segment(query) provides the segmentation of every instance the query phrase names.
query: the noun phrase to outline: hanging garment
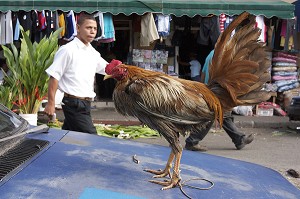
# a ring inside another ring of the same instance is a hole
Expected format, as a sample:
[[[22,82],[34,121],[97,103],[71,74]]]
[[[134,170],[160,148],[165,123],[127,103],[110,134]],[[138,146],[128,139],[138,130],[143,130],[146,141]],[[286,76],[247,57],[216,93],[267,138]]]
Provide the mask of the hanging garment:
[[[223,12],[221,15],[220,13],[219,20],[220,28],[220,32],[223,32],[225,28],[226,16]]]
[[[66,18],[67,30],[67,32],[65,36],[65,40],[70,41],[77,35],[76,23],[75,18],[74,12],[72,10],[67,14]]]
[[[17,12],[13,12],[12,15],[12,19],[13,33],[13,37],[14,41],[15,41],[19,40],[20,32],[20,25],[18,17],[18,13]]]
[[[112,16],[112,14],[108,13],[104,13],[103,16],[104,26],[103,24],[104,37],[101,37],[103,38],[97,40],[98,43],[110,43],[115,41],[115,33],[113,21]]]
[[[31,13],[29,12],[20,10],[18,16],[19,21],[21,26],[23,27],[24,31],[28,31],[28,29],[31,33],[32,29],[32,22],[33,24],[31,17]]]
[[[41,33],[39,23],[39,14],[37,10],[33,10],[31,14],[32,20],[32,25],[31,36],[31,40],[34,41],[39,42],[41,39]]]
[[[157,14],[156,13],[155,21],[157,29],[158,35],[164,37],[165,37],[169,36],[170,32],[170,25],[171,17],[169,15]]]
[[[103,14],[104,26],[104,35],[103,39],[115,38],[115,33],[113,21],[112,16],[113,15],[109,13],[105,13]]]
[[[274,38],[273,42],[274,46],[274,49],[281,50],[282,50],[282,46],[281,48],[280,45],[281,35],[280,37],[281,31],[282,19],[277,19],[274,24],[274,35],[273,39]]]
[[[275,35],[274,32],[274,27],[273,25],[268,27],[267,28],[267,44],[270,49],[271,49],[275,48],[272,46],[274,46],[273,42],[274,36]]]
[[[259,40],[263,42],[266,42],[266,27],[264,21],[264,17],[263,15],[259,15],[257,16],[256,17],[256,28],[257,26],[260,30],[261,28],[261,34],[258,39]]]
[[[141,22],[141,29],[140,42],[140,46],[150,46],[151,43],[156,40],[160,38],[159,37],[156,27],[154,19],[152,13],[148,13],[143,16],[142,15]]]
[[[104,28],[105,28],[103,16],[103,13],[101,12],[96,12],[98,13],[94,14],[95,19],[97,23],[97,33],[95,39],[96,41],[102,38],[105,38]]]
[[[13,43],[13,32],[12,19],[12,15],[11,11],[6,12],[8,13],[1,13],[0,16],[0,26],[1,24],[0,33],[0,44],[8,44]]]
[[[210,40],[213,47],[214,46],[220,34],[220,28],[218,16],[212,16],[210,17],[201,17],[200,20],[200,25],[199,34],[197,39],[197,43],[203,45],[209,45]]]
[[[284,50],[291,50],[294,46],[294,37],[293,37],[295,29],[294,31],[294,28],[295,22],[290,20],[283,20],[282,23],[280,37],[281,35],[280,46],[284,47]]]
[[[46,23],[47,27],[46,25],[45,34],[48,38],[50,35],[54,30],[54,17],[52,11],[45,11]]]
[[[58,11],[54,11],[53,14],[55,23],[54,21],[54,30],[58,30],[60,28],[59,25],[59,18]],[[61,34],[59,34],[58,37],[59,39],[62,38]]]
[[[62,12],[63,13],[59,14],[58,19],[58,24],[59,28],[62,28],[62,30],[60,34],[61,37],[64,37],[66,32],[66,26],[64,13]]]
[[[46,22],[45,12],[43,9],[42,11],[38,13],[39,28],[40,31],[44,30],[44,28],[45,30],[47,25]]]

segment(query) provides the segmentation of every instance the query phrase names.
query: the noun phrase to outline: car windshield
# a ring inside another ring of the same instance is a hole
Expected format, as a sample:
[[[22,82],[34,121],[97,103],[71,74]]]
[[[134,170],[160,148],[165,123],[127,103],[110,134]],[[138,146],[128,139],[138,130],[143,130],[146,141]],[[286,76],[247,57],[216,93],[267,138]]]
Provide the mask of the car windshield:
[[[12,132],[19,132],[23,130],[28,126],[28,122],[18,115],[5,107],[1,103],[0,106],[0,137],[5,137],[9,135],[11,135]]]
[[[0,110],[0,132],[5,132],[12,131],[17,128],[22,124],[22,121],[21,121],[17,118],[12,115],[8,112],[6,112],[2,110]]]

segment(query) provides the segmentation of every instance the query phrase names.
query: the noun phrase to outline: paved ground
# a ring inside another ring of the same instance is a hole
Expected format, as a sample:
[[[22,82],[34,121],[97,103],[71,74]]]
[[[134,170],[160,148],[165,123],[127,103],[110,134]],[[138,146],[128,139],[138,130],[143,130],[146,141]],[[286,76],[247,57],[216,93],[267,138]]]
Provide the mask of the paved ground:
[[[206,153],[241,160],[258,164],[271,168],[278,171],[292,183],[300,189],[300,178],[293,178],[288,175],[286,171],[289,169],[293,169],[300,173],[300,129],[295,129],[300,126],[300,121],[289,121],[288,117],[276,116],[269,117],[255,116],[247,116],[249,117],[235,115],[235,124],[246,134],[254,133],[256,139],[242,150],[235,150],[234,146],[229,137],[222,129],[213,129],[205,138],[202,143],[210,149]],[[140,124],[136,118],[123,116],[117,113],[115,110],[112,102],[96,102],[98,103],[93,103],[92,116],[95,123],[112,124],[118,124],[135,125]],[[162,138],[158,138],[154,139],[138,139],[135,141],[168,146],[168,143]],[[62,111],[58,109],[57,114],[57,118],[62,121],[64,118]],[[184,138],[181,137],[181,141],[184,146]],[[194,152],[196,154],[201,152]]]

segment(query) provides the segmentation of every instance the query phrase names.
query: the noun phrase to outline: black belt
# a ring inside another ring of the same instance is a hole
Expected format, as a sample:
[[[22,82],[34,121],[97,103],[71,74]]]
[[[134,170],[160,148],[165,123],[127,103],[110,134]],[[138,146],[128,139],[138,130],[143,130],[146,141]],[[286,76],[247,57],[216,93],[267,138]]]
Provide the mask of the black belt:
[[[80,97],[72,95],[65,93],[64,92],[64,97],[74,98],[77,99],[89,101],[92,101],[92,98],[86,97]]]

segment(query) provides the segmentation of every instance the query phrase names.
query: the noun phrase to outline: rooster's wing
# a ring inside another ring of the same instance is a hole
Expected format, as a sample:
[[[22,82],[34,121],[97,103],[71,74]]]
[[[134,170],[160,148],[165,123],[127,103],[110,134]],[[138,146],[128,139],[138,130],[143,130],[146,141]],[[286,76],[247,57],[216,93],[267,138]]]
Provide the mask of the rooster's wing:
[[[137,75],[130,78],[126,84],[122,83],[117,86],[113,95],[117,110],[122,113],[125,113],[138,118],[145,123],[150,122],[144,120],[151,120],[153,124],[153,118],[170,123],[182,125],[191,125],[201,123],[201,121],[214,120],[214,112],[209,107],[203,96],[205,91],[212,94],[204,84],[197,82],[193,82],[155,73],[153,74],[142,78]],[[127,70],[133,70],[136,68],[132,67]],[[202,88],[203,92],[199,92]],[[122,104],[122,107],[117,106]]]

